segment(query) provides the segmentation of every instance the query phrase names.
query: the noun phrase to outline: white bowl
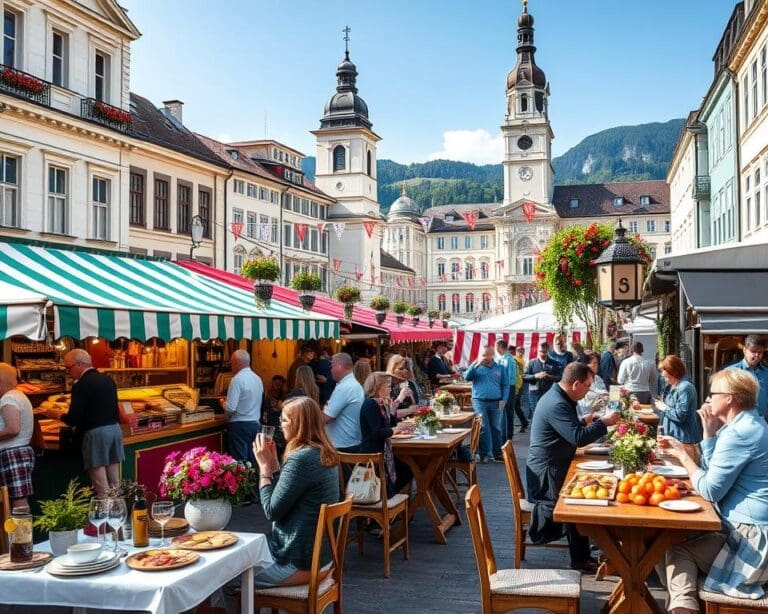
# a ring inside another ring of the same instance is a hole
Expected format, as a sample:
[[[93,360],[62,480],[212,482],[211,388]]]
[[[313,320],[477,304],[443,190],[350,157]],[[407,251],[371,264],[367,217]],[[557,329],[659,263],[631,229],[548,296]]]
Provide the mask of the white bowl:
[[[95,561],[100,555],[102,551],[102,546],[98,543],[78,543],[68,547],[67,552],[72,561],[77,564],[83,564]]]

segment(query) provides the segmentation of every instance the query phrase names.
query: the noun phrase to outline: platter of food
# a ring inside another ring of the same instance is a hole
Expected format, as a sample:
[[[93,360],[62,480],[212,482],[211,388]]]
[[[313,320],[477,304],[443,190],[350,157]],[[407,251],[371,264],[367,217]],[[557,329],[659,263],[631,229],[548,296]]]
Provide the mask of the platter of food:
[[[611,500],[615,497],[618,480],[615,476],[611,475],[596,473],[577,473],[566,485],[562,490],[560,496],[576,499],[590,499]]]
[[[399,432],[401,433],[396,433],[392,435],[392,439],[401,440],[414,438],[414,433],[410,432]]]
[[[137,553],[128,557],[125,562],[128,567],[141,571],[163,571],[175,569],[187,566],[193,564],[198,561],[200,557],[199,553],[184,549],[152,549]]]
[[[238,537],[232,533],[224,531],[203,531],[176,537],[171,542],[173,546],[187,550],[214,550],[228,547],[234,544],[238,541]]]

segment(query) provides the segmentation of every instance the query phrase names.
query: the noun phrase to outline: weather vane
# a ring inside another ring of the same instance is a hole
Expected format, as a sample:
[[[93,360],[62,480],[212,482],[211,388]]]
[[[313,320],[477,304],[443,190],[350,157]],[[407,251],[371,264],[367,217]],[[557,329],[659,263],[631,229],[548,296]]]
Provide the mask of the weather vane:
[[[343,40],[345,41],[345,55],[348,60],[349,58],[349,39],[350,41],[349,33],[351,32],[351,28],[347,25],[343,30],[344,34]]]

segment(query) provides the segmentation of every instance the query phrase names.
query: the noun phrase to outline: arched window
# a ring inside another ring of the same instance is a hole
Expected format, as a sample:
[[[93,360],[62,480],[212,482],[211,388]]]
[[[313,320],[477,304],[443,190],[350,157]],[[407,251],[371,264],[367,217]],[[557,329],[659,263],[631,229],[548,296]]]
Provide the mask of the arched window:
[[[470,313],[474,312],[474,294],[472,293],[468,293],[465,297],[465,302],[466,312]]]
[[[482,311],[486,312],[491,310],[491,297],[490,293],[485,292],[482,296]]]
[[[438,297],[437,305],[437,309],[440,311],[446,311],[446,295],[441,293]]]
[[[533,246],[529,238],[524,238],[518,243],[516,248],[517,258],[517,270],[515,274],[530,277],[534,275],[534,267]]]
[[[460,264],[458,261],[454,261],[452,262],[451,263],[451,279],[455,281],[460,279]]]
[[[345,147],[341,145],[337,145],[333,150],[333,172],[345,170],[346,166],[346,151]]]
[[[527,94],[522,94],[520,100],[520,108],[521,112],[527,112],[528,110],[528,98]]]
[[[473,260],[469,260],[465,262],[465,280],[473,280],[475,276],[475,266]]]
[[[482,262],[481,261],[480,269],[481,275],[481,279],[485,280],[489,279],[489,263],[486,261]]]
[[[461,308],[460,295],[456,293],[452,295],[452,311],[455,315],[456,314],[461,312]]]
[[[369,149],[367,152],[367,174],[372,177],[373,176],[372,171],[372,153]]]

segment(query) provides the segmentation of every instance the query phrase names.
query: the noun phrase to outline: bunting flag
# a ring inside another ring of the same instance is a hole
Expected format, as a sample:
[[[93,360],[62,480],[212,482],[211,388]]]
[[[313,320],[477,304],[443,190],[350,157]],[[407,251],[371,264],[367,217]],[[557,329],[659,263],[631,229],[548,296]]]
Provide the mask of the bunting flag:
[[[369,238],[372,236],[373,231],[377,224],[377,222],[376,221],[372,221],[368,220],[370,221],[363,221],[362,223]]]
[[[535,257],[540,258],[541,256],[541,251],[538,246],[537,246],[533,248],[532,252]]]
[[[302,243],[306,236],[307,231],[308,227],[308,224],[302,223],[296,223],[295,228],[297,236]]]
[[[271,227],[270,223],[260,223],[260,234],[262,242],[266,242],[270,241],[271,235]]]
[[[358,282],[360,282],[365,272],[366,268],[367,267],[363,267],[361,271],[360,266],[361,265],[355,264],[355,276]]]
[[[231,222],[230,227],[232,233],[236,241],[242,232],[244,224],[241,220],[236,222]]]
[[[333,269],[335,273],[339,272],[340,265],[342,264],[342,260],[340,259],[334,258],[333,261]]]
[[[496,263],[503,272],[505,265],[505,264],[503,259],[499,260],[497,260]]]
[[[423,228],[425,233],[429,232],[433,217],[419,217],[418,219],[421,224]]]
[[[529,224],[534,217],[536,212],[536,207],[534,202],[527,201],[522,204],[523,213]]]
[[[398,277],[395,279],[396,285],[400,288],[404,287],[402,285],[402,283],[400,277]]]
[[[422,286],[426,286],[428,282],[427,278],[425,277],[421,277],[421,284]]]
[[[443,281],[447,281],[447,274],[443,273],[445,274],[440,275],[441,280]]]
[[[345,230],[346,224],[343,222],[335,222],[337,223],[333,223],[334,230],[339,241],[340,240],[341,240]]]
[[[415,282],[413,278],[409,277],[407,279],[409,287],[414,288],[415,286]]]
[[[473,212],[467,212],[462,214],[462,216],[467,223],[471,230],[475,229],[477,221],[477,212],[471,211]]]
[[[322,235],[325,230],[327,223],[325,222],[319,222],[321,223],[317,223],[317,227],[320,234]]]

